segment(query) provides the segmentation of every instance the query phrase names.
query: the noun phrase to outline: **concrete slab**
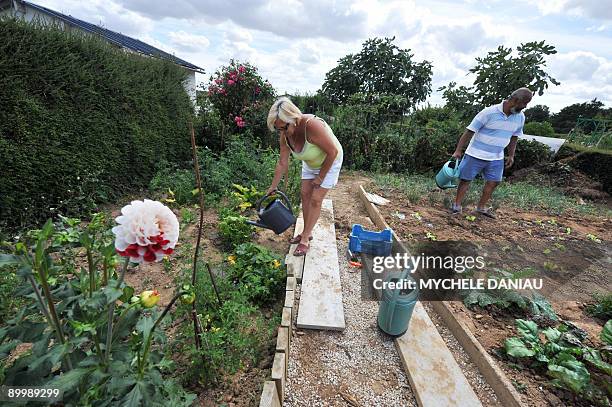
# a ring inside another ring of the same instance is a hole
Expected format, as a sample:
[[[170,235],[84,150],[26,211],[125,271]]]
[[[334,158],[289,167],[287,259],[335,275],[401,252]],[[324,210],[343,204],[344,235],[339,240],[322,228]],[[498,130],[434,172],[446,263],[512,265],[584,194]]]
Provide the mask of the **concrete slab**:
[[[432,407],[443,406],[478,406],[482,405],[439,333],[420,302],[415,306],[407,332],[395,341],[396,346],[405,369],[408,374],[410,382],[420,406]]]
[[[274,381],[265,381],[259,405],[261,407],[281,407],[282,405],[278,395],[276,385]]]
[[[297,322],[297,328],[341,330],[345,328],[344,312],[342,300],[342,290],[340,279],[332,200],[324,199],[319,220],[313,231],[313,240],[305,260]]]

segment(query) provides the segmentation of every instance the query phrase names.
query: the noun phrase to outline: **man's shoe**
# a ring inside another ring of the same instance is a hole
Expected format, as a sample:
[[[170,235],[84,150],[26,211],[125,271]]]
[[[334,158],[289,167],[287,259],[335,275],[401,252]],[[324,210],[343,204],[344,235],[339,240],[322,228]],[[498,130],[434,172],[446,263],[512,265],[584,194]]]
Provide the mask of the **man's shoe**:
[[[476,213],[493,219],[496,219],[496,215],[493,212],[492,208],[476,208]]]
[[[451,206],[451,214],[453,215],[457,215],[462,213],[462,207],[459,205],[455,205],[454,202]]]

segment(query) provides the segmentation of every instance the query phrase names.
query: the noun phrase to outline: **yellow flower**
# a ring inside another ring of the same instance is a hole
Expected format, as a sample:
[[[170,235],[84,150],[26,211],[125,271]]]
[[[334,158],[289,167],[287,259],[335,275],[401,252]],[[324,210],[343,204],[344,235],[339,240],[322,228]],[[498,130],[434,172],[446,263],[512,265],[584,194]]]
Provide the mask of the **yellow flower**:
[[[215,326],[211,327],[211,332],[217,332],[221,329],[218,327],[213,327]]]
[[[233,265],[236,263],[236,257],[235,255],[231,255],[227,257],[228,262]]]
[[[279,268],[281,264],[278,260],[274,260],[274,263],[273,261],[274,268]]]
[[[148,291],[143,291],[140,295],[140,301],[144,308],[150,308],[156,305],[160,298],[160,293],[156,290],[146,290]]]

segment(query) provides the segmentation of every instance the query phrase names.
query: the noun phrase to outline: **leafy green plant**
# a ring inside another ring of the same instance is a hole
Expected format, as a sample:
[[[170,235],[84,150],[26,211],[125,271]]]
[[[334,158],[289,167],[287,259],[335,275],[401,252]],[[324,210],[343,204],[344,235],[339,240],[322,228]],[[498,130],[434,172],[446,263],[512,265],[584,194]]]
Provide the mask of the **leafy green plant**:
[[[108,404],[136,405],[153,400],[174,405],[189,406],[196,397],[187,393],[175,382],[163,376],[171,364],[153,344],[165,342],[164,334],[156,329],[177,299],[187,293],[181,290],[160,314],[154,307],[160,296],[154,291],[144,292],[139,296],[133,297],[134,290],[122,281],[129,263],[125,261],[120,273],[115,271],[116,257],[113,243],[107,243],[104,218],[98,215],[85,229],[79,231],[78,242],[54,239],[65,234],[56,232],[50,219],[40,231],[33,234],[32,244],[20,242],[16,244],[12,254],[0,254],[0,267],[16,266],[22,282],[20,291],[30,301],[0,328],[0,359],[5,359],[20,343],[33,343],[30,351],[16,355],[15,361],[4,367],[3,384],[13,386],[34,385],[58,388],[63,391],[63,402],[67,405],[88,405],[101,400]],[[87,264],[80,271],[73,269],[68,273],[59,273],[63,268],[59,257],[75,255],[65,247],[73,242],[86,253]]]
[[[257,304],[264,304],[275,298],[275,293],[282,287],[282,283],[285,277],[284,268],[279,258],[264,247],[250,243],[245,243],[236,247],[234,256],[228,257],[229,266],[228,271],[228,278],[235,284],[237,284],[241,292],[251,301]]]
[[[253,186],[247,187],[241,185],[235,184],[231,184],[235,190],[232,192],[232,196],[235,200],[234,207],[241,213],[254,206],[257,201],[262,197],[263,197],[264,193]]]
[[[226,246],[232,248],[251,240],[254,232],[254,227],[246,222],[247,218],[241,215],[229,215],[222,217],[218,225],[219,235]]]
[[[585,333],[570,324],[563,323],[556,327],[550,327],[540,330],[535,322],[521,319],[517,319],[515,323],[520,336],[507,338],[504,343],[505,353],[509,356],[529,363],[532,368],[551,377],[553,385],[566,389],[590,401],[602,406],[609,406],[612,393],[608,380],[612,372],[612,365],[605,360],[605,352],[584,345],[582,341],[586,337]],[[605,326],[602,337],[606,331]]]
[[[586,308],[586,312],[590,315],[603,320],[607,320],[612,318],[612,293],[608,293],[606,294],[594,294],[593,297],[595,301],[595,304],[590,305]]]

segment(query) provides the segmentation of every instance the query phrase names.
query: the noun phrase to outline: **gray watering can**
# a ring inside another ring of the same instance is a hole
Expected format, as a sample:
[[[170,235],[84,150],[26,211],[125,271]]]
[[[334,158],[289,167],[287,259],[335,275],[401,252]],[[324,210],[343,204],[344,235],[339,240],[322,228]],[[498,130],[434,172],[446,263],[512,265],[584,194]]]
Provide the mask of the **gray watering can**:
[[[292,212],[290,201],[284,193],[278,190],[277,190],[269,194],[268,194],[258,200],[256,204],[256,208],[260,221],[255,221],[247,220],[247,223],[256,226],[273,230],[276,235],[280,234],[287,230],[291,225],[295,224],[296,219]],[[283,199],[284,203],[280,199],[275,199],[262,209],[261,207],[264,200],[273,195],[278,195]]]

